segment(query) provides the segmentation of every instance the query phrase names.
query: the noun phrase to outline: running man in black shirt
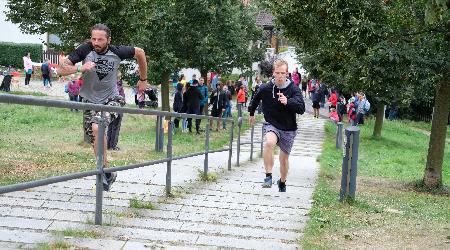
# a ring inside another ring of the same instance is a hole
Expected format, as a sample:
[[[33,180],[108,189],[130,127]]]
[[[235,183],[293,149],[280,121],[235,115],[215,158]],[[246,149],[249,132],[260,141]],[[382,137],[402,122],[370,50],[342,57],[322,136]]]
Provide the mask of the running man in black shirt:
[[[138,88],[143,90],[148,87],[147,78],[147,64],[144,50],[140,48],[128,46],[116,46],[110,44],[111,40],[110,28],[103,24],[96,24],[91,29],[91,37],[90,42],[81,45],[65,59],[61,59],[58,74],[62,76],[69,75],[78,72],[83,73],[84,83],[80,90],[80,96],[83,97],[83,102],[115,106],[124,105],[124,99],[119,94],[116,84],[119,64],[123,59],[136,58],[139,66],[140,78],[138,82]],[[83,114],[85,133],[89,136],[90,140],[93,145],[95,155],[97,155],[98,133],[98,124],[101,116],[101,112],[90,110],[85,110]],[[107,173],[104,177],[104,190],[109,191],[112,183],[115,181],[116,173]],[[105,112],[105,127],[108,127],[109,123],[119,116],[115,113]],[[104,168],[108,164],[106,152],[106,137],[105,135],[104,146]],[[83,65],[75,66],[78,62],[83,62]]]
[[[272,171],[274,163],[273,151],[277,144],[280,148],[280,153],[279,157],[280,165],[280,178],[277,183],[280,192],[286,192],[286,181],[289,165],[289,156],[297,131],[296,114],[303,114],[305,110],[305,106],[300,88],[287,78],[288,70],[288,65],[286,61],[277,59],[274,63],[274,69],[273,71],[274,79],[268,83],[261,86],[248,109],[250,113],[249,122],[252,126],[255,120],[254,114],[259,104],[260,100],[262,100],[264,118],[265,122],[263,126],[265,137],[265,141],[263,153],[263,157],[266,176],[264,180],[263,187],[268,188],[272,187]]]

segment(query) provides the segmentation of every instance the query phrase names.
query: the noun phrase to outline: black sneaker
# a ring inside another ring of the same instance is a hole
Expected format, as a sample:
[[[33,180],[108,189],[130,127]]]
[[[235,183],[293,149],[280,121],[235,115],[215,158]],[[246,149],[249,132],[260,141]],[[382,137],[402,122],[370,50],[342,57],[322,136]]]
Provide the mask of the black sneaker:
[[[279,187],[279,192],[286,192],[286,182],[282,183],[281,180],[281,179],[277,181],[278,189]]]
[[[264,183],[262,185],[263,188],[271,188],[273,182],[272,180],[272,176],[268,176],[270,177],[266,177],[264,180]]]
[[[117,176],[117,173],[113,172],[112,173],[104,174],[103,179],[103,185],[104,191],[110,191],[112,185],[115,181]]]

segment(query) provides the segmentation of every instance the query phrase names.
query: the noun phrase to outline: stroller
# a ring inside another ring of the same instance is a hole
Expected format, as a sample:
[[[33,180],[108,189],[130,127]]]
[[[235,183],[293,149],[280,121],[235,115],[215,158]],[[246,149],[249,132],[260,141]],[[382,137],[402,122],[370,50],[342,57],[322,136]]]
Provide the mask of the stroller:
[[[158,93],[157,89],[152,87],[148,87],[144,92],[145,96],[145,100],[143,101],[138,101],[137,94],[135,96],[135,101],[139,108],[143,108],[147,107],[156,108],[158,107],[158,96],[157,98]]]
[[[12,75],[11,75],[7,73],[3,73],[4,77],[0,86],[0,91],[10,92],[10,87],[12,79]]]

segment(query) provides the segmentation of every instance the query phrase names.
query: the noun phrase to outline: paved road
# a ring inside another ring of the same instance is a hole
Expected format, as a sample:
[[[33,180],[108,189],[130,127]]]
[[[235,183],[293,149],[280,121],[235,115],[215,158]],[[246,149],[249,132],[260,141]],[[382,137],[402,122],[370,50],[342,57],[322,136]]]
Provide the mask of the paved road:
[[[233,171],[227,171],[227,153],[217,153],[209,155],[211,171],[219,174],[217,182],[201,182],[197,180],[198,170],[203,169],[203,157],[196,157],[173,162],[172,179],[175,197],[165,199],[164,192],[166,165],[161,164],[119,173],[111,192],[105,194],[104,205],[103,226],[93,226],[95,206],[95,178],[85,178],[3,195],[0,196],[0,249],[34,248],[40,243],[49,243],[63,240],[75,247],[93,249],[145,249],[153,247],[175,249],[206,248],[269,249],[297,249],[311,204],[311,198],[319,168],[316,159],[320,153],[324,135],[325,119],[313,119],[310,114],[299,116],[299,131],[290,160],[290,171],[287,181],[287,193],[279,193],[275,185],[272,189],[261,189],[261,182],[264,177],[263,163],[259,157],[249,162],[249,144],[242,147],[240,167],[233,166]],[[69,229],[100,232],[101,238],[64,237],[54,232]],[[130,199],[149,201],[156,206],[156,210],[130,208]],[[274,171],[274,179],[279,178],[279,165],[276,161]],[[245,133],[243,141],[248,141],[249,134]],[[232,163],[236,162],[235,152]],[[261,139],[258,132],[256,140]]]

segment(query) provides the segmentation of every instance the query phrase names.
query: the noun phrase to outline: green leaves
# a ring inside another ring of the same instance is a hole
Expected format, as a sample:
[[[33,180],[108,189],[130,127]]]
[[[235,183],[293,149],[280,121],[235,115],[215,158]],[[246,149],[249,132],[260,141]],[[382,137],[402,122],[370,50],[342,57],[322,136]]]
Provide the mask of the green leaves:
[[[213,1],[197,0],[178,1],[174,0],[119,0],[115,1],[103,0],[94,1],[90,0],[64,0],[46,1],[10,0],[6,3],[9,10],[7,14],[8,19],[19,24],[22,31],[29,33],[43,33],[47,32],[58,35],[64,44],[55,47],[67,52],[72,51],[75,45],[81,43],[90,36],[90,28],[96,23],[106,23],[111,30],[113,44],[131,45],[144,48],[148,57],[149,67],[153,82],[158,83],[162,81],[161,76],[163,72],[173,72],[182,67],[188,67],[225,72],[231,71],[233,67],[242,68],[249,67],[251,63],[262,57],[262,50],[249,45],[261,37],[261,31],[256,26],[253,16],[255,9],[251,6],[245,8],[240,0],[217,0]]]
[[[425,25],[425,0],[413,1],[352,1],[336,0],[314,1],[301,1],[287,0],[282,2],[271,1],[269,5],[288,39],[297,45],[297,51],[300,55],[300,60],[312,77],[320,78],[331,86],[335,86],[347,93],[358,90],[363,90],[371,96],[383,102],[389,102],[394,98],[410,100],[414,95],[424,94],[429,97],[429,91],[422,92],[436,83],[440,73],[448,67],[448,55],[442,42],[442,33],[435,32],[443,27],[441,23],[430,26]],[[445,4],[449,1],[437,0],[429,1],[435,14],[442,18],[447,10]]]

